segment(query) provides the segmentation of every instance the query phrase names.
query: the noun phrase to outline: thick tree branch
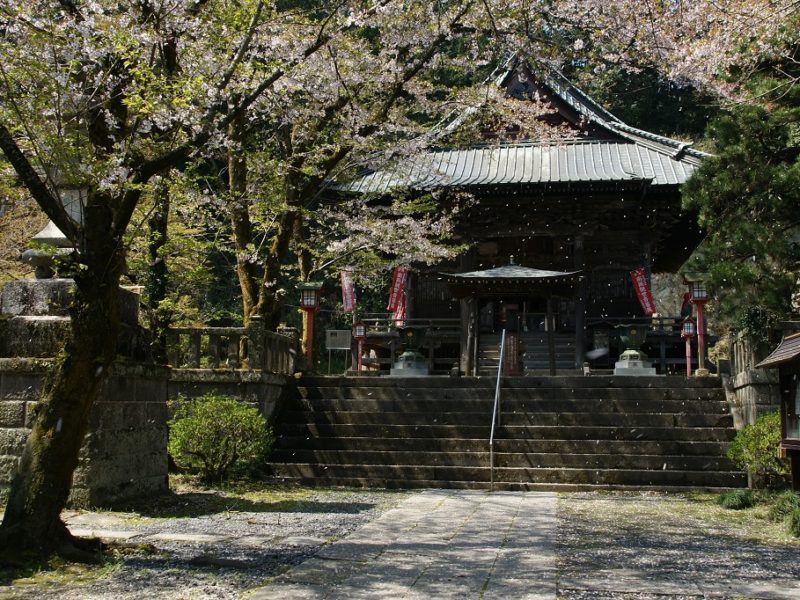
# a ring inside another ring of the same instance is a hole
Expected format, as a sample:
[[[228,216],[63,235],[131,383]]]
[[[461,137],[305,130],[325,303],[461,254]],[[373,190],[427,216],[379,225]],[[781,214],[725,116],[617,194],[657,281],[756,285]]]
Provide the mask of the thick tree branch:
[[[27,158],[20,149],[10,132],[4,125],[0,122],[0,147],[22,181],[37,203],[58,228],[71,240],[76,240],[79,226],[70,216],[58,200],[49,190]]]

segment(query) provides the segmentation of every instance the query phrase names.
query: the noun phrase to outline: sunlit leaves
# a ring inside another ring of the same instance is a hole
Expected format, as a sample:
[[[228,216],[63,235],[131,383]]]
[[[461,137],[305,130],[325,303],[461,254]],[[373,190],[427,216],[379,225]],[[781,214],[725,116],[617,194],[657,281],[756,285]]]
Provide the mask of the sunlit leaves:
[[[718,155],[707,160],[696,177],[687,184],[683,194],[687,205],[698,210],[701,222],[709,231],[709,238],[697,260],[698,266],[709,271],[712,277],[711,284],[716,291],[722,316],[730,322],[738,320],[753,306],[759,306],[785,317],[792,312],[791,293],[796,286],[800,254],[800,150],[793,136],[793,127],[800,122],[800,87],[796,83],[767,105],[747,104],[735,107],[712,124],[708,134],[715,140]],[[773,79],[771,89],[779,87]]]

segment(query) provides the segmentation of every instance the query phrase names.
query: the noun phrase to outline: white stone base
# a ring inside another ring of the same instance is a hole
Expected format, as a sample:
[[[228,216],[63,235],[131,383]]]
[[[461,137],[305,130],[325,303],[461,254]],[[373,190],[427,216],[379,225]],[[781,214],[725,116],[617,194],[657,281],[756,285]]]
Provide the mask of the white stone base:
[[[390,369],[390,376],[399,377],[425,377],[429,376],[429,371],[427,365],[413,364],[404,363],[404,361],[401,361]]]
[[[639,360],[622,360],[615,362],[614,375],[627,376],[653,376],[657,374],[655,368],[650,366],[649,361]]]

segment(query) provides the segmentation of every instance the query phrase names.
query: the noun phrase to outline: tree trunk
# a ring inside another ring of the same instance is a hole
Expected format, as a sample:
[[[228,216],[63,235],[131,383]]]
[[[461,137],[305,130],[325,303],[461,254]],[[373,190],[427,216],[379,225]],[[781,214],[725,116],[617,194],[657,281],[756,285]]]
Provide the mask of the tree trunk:
[[[148,227],[150,231],[148,250],[150,261],[145,289],[149,305],[149,324],[154,337],[152,349],[153,360],[160,363],[166,363],[166,332],[170,324],[172,315],[161,309],[161,303],[166,299],[168,276],[168,269],[166,261],[161,254],[162,249],[168,241],[168,223],[170,208],[170,201],[169,190],[165,184],[161,183],[156,189],[155,206],[148,220]]]
[[[258,315],[263,317],[266,328],[273,329],[278,326],[281,314],[280,298],[276,294],[276,287],[279,280],[281,264],[287,258],[294,230],[294,221],[299,218],[299,209],[288,208],[281,217],[278,230],[273,240],[265,263],[263,278],[259,291],[259,301],[254,311]]]
[[[312,266],[312,256],[305,242],[302,217],[298,217],[293,224],[293,238],[296,250],[301,281],[305,282],[309,282]],[[308,311],[303,311],[303,315],[301,339],[301,350],[305,356],[308,351],[309,347],[313,346],[313,327],[309,322],[315,316]],[[310,363],[305,366],[308,370],[313,371],[314,366]]]
[[[111,234],[111,217],[107,198],[94,201],[90,198],[90,205],[86,208],[80,267],[75,278],[76,290],[71,309],[71,336],[66,345],[65,354],[44,388],[32,430],[26,444],[17,474],[13,480],[3,522],[0,528],[0,545],[13,557],[29,554],[41,556],[56,552],[72,557],[81,553],[59,516],[67,501],[81,446],[88,427],[90,411],[115,357],[120,320],[118,286],[124,263],[121,240]]]
[[[248,324],[250,316],[254,314],[259,300],[259,287],[260,273],[254,254],[253,239],[247,194],[247,186],[248,170],[246,156],[244,151],[245,133],[244,112],[231,123],[229,130],[230,141],[228,159],[229,185],[229,199],[228,204],[236,253],[236,269],[242,295],[244,326]]]

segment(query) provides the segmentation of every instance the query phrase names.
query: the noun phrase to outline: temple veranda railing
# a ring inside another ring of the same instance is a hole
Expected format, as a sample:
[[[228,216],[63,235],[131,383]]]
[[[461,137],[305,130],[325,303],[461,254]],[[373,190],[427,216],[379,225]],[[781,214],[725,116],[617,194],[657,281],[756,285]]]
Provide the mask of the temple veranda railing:
[[[174,327],[169,329],[167,335],[167,352],[169,364],[175,368],[238,369],[257,370],[284,375],[292,375],[295,369],[296,341],[288,336],[266,330],[263,321],[257,317],[252,317],[247,327]]]

